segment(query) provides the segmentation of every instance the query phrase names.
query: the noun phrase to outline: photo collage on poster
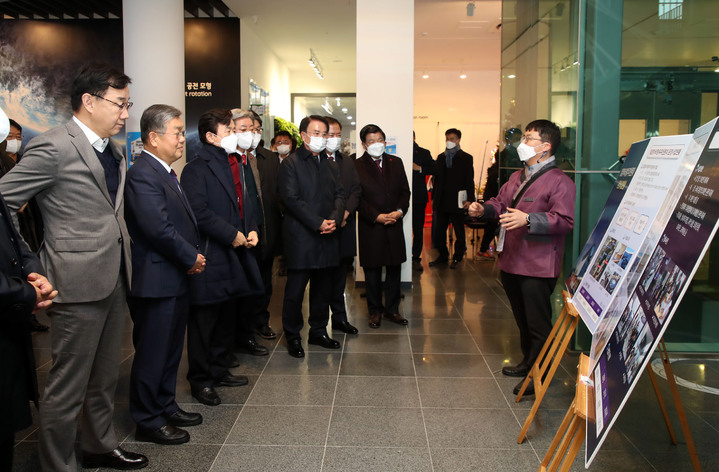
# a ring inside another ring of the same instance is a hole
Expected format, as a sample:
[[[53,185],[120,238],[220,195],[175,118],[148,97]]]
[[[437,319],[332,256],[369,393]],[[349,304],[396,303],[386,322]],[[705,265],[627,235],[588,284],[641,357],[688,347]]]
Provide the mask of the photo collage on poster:
[[[614,326],[607,325],[593,336],[592,359],[594,364],[591,370],[594,386],[588,408],[594,411],[595,422],[587,422],[585,465],[591,463],[626,402],[663,335],[717,230],[719,218],[719,135],[716,131],[718,118],[696,130],[686,155],[690,173],[675,203],[669,208],[661,208],[669,217],[663,229],[656,234],[657,244],[653,250],[640,249],[640,262],[633,270],[638,270],[635,287],[616,299],[614,305],[609,307],[607,317],[616,320]],[[610,249],[612,255],[619,249],[615,247]]]
[[[617,284],[624,273],[631,258],[635,251],[611,237],[609,237],[600,251],[600,254],[590,274],[608,294],[612,294]]]

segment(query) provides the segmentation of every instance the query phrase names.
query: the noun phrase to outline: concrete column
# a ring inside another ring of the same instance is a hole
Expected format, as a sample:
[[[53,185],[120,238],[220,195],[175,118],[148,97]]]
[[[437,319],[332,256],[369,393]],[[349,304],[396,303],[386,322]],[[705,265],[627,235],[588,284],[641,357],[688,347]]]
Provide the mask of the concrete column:
[[[356,31],[357,57],[356,61],[357,79],[356,85],[357,97],[357,109],[356,116],[358,139],[358,156],[363,152],[359,138],[359,130],[366,124],[376,124],[384,131],[388,139],[397,139],[397,156],[402,159],[411,186],[413,146],[412,134],[413,118],[414,25],[414,0],[357,0],[357,27]],[[412,219],[411,206],[408,214],[404,217],[403,226],[406,244],[407,261],[402,268],[402,282],[411,282],[411,257]],[[358,270],[357,281],[364,281],[364,273]]]
[[[184,81],[185,77],[184,52],[184,4],[175,0],[123,0],[124,72],[134,81],[130,86],[131,101],[135,102],[126,125],[127,132],[140,132],[140,119],[144,110],[154,104],[164,104],[171,105],[185,112]],[[173,165],[179,172],[184,166],[186,161],[184,156]]]

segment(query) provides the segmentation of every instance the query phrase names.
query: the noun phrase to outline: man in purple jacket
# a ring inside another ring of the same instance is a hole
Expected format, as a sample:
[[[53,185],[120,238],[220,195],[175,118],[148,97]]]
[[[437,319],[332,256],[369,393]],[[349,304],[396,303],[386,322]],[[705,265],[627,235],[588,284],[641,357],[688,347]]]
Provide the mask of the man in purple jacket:
[[[556,167],[554,154],[560,142],[560,131],[556,124],[547,120],[535,120],[527,125],[522,141],[517,150],[525,169],[514,172],[500,190],[498,195],[483,204],[471,203],[469,210],[470,216],[498,219],[501,227],[497,245],[498,261],[503,286],[511,305],[514,316],[520,332],[520,341],[523,357],[519,365],[503,367],[502,372],[506,376],[525,377],[536,360],[552,328],[552,310],[550,298],[560,272],[565,236],[573,227],[576,189],[572,180]],[[525,394],[534,394],[531,382]],[[516,395],[521,387],[521,381],[513,390]]]

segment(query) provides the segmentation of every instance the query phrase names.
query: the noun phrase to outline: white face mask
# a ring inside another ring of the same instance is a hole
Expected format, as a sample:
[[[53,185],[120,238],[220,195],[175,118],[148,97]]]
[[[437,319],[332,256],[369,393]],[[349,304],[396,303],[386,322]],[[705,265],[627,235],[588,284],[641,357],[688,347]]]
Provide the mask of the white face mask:
[[[325,149],[327,142],[327,138],[322,137],[318,136],[311,136],[308,145],[310,149],[313,153],[318,153]]]
[[[228,136],[221,138],[220,145],[228,154],[233,153],[237,151],[237,135],[233,133]]]
[[[341,141],[341,137],[333,137],[327,139],[326,149],[332,153],[333,153],[339,149]]]
[[[249,131],[245,131],[247,132],[235,133],[237,137],[237,148],[244,150],[246,150],[252,147],[253,139],[253,133]],[[236,151],[231,151],[234,152]]]
[[[291,145],[289,144],[282,144],[277,146],[277,152],[281,155],[288,155],[291,149]]]
[[[253,133],[252,136],[252,148],[256,149],[258,145],[262,138],[262,137],[261,133]]]
[[[17,139],[9,139],[5,142],[7,143],[6,148],[6,152],[9,154],[15,154],[19,151],[21,143],[21,141]]]
[[[446,149],[449,150],[454,149],[457,145],[457,143],[452,141],[446,141]]]
[[[5,140],[9,134],[10,130],[10,125],[9,120],[7,116],[4,111],[0,107],[0,142]]]
[[[369,155],[375,158],[377,158],[381,157],[384,152],[385,148],[385,144],[380,142],[372,144],[366,148]]]
[[[525,162],[537,155],[535,148],[530,146],[523,142],[521,142],[517,148],[518,155],[521,162]]]

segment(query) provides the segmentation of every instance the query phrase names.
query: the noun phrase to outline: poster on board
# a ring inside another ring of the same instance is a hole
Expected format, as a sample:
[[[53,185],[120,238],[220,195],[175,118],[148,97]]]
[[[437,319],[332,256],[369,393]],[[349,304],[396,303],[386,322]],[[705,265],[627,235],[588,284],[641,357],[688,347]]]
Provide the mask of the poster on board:
[[[672,206],[685,182],[677,178],[684,163],[684,156],[693,135],[652,137],[646,148],[645,152],[620,204],[615,213],[572,299],[574,305],[588,329],[594,334],[608,308],[617,294],[623,292],[622,286],[627,280],[631,280],[636,271],[639,251],[651,229],[663,206]]]
[[[587,421],[585,463],[587,467],[591,464],[655,350],[689,285],[719,226],[719,136],[717,132],[717,118],[696,130],[686,154],[692,165],[682,170],[688,173],[687,181],[679,192],[675,204],[668,208],[662,208],[661,215],[667,213],[666,223],[656,236],[656,244],[641,260],[633,290],[627,296],[626,303],[618,303],[611,309],[618,314],[612,328],[593,338],[594,366],[592,370],[593,393],[587,407],[595,422]]]

